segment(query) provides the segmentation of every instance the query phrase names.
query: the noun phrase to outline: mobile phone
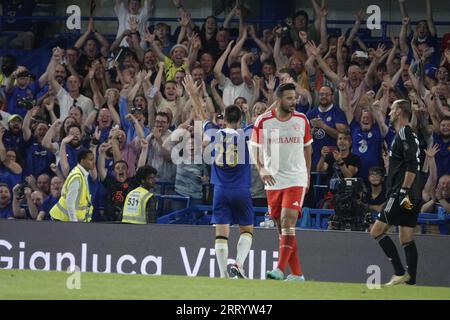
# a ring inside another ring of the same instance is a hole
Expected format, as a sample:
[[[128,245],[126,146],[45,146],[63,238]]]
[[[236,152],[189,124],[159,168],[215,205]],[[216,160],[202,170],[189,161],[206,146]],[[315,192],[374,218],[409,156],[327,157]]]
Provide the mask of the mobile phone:
[[[330,153],[334,153],[332,152],[337,151],[337,147],[335,146],[327,146],[329,150]]]

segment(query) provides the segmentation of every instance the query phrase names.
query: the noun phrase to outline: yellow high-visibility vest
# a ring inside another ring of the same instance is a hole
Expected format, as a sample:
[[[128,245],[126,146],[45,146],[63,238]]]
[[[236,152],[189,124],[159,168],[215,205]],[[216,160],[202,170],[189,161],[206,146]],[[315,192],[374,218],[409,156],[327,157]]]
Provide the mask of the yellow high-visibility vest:
[[[127,196],[125,200],[123,211],[122,221],[123,223],[138,224],[148,224],[146,210],[148,202],[154,195],[143,187],[139,187],[130,192]]]
[[[79,189],[76,201],[76,216],[78,221],[83,222],[91,222],[93,209],[91,202],[91,196],[89,190],[88,182],[86,178],[80,168],[77,165],[69,174],[63,186],[61,196],[58,202],[53,207],[50,211],[50,215],[51,215],[53,219],[66,222],[70,222],[70,218],[67,210],[66,201],[69,187],[72,182],[77,179],[80,181],[80,189]]]

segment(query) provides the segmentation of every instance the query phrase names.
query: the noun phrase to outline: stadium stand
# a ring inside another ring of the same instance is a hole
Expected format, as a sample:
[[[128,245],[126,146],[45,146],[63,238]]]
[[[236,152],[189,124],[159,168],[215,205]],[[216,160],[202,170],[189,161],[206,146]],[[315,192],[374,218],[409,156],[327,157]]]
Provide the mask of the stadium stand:
[[[214,67],[231,40],[237,41],[221,70],[227,77],[233,62],[248,63],[249,74],[242,73],[234,86],[239,87],[247,75],[257,89],[241,107],[247,115],[243,126],[253,124],[256,107],[268,108],[277,101],[273,92],[281,83],[292,82],[297,85],[300,98],[296,109],[306,113],[321,104],[317,93],[323,85],[331,86],[336,92],[332,104],[341,106],[343,91],[339,82],[355,80],[360,92],[350,97],[355,119],[344,125],[354,131],[354,122],[363,122],[357,115],[362,109],[369,109],[374,125],[375,106],[381,106],[382,119],[387,122],[389,106],[396,99],[405,98],[410,100],[414,109],[413,125],[421,144],[421,166],[423,170],[423,202],[434,202],[433,212],[421,212],[419,223],[424,234],[428,225],[436,225],[442,234],[448,234],[450,222],[450,183],[439,183],[440,179],[450,174],[449,133],[450,76],[450,33],[436,34],[436,26],[449,28],[450,22],[418,21],[381,21],[381,36],[373,36],[371,30],[361,27],[365,21],[327,19],[329,9],[322,8],[305,27],[295,19],[285,24],[284,20],[244,19],[240,7],[232,8],[227,18],[192,18],[187,8],[181,6],[170,18],[150,17],[145,21],[124,20],[124,34],[101,34],[94,28],[97,24],[117,21],[118,17],[81,17],[83,24],[89,24],[86,31],[65,31],[50,37],[45,34],[52,22],[66,22],[67,16],[49,16],[50,8],[35,10],[43,15],[14,16],[16,25],[29,24],[37,39],[34,50],[16,49],[12,44],[24,30],[1,30],[3,46],[0,50],[2,60],[0,102],[2,112],[0,186],[4,195],[0,202],[0,218],[39,220],[50,220],[49,211],[61,194],[62,185],[50,184],[45,188],[42,176],[67,178],[67,169],[73,169],[79,148],[94,148],[98,160],[102,144],[107,150],[103,165],[108,178],[101,181],[94,172],[89,182],[93,200],[95,222],[121,222],[105,216],[108,203],[122,203],[136,181],[132,179],[141,159],[158,170],[157,214],[159,223],[176,224],[210,224],[212,189],[209,183],[209,167],[205,164],[188,164],[184,167],[167,158],[167,142],[178,127],[194,129],[194,121],[200,121],[204,127],[221,127],[224,89],[218,87]],[[297,226],[309,229],[328,229],[328,217],[335,211],[319,208],[328,193],[333,176],[343,178],[342,172],[320,173],[313,168],[310,199]],[[190,98],[182,86],[184,77],[189,73],[205,88],[201,95],[209,109],[207,115],[192,114]],[[379,166],[389,167],[382,155],[389,150],[392,137],[389,132],[383,140],[384,149],[373,153]],[[79,125],[83,132],[80,141],[74,141],[65,122]],[[313,123],[315,143],[328,135],[321,127]],[[257,227],[263,220],[267,207],[255,207]],[[128,162],[129,173],[117,172],[115,164],[120,161]],[[402,26],[398,39],[387,36],[391,26]],[[142,15],[144,8],[128,8],[124,5],[123,11],[130,15]],[[328,28],[322,33],[314,29],[317,21],[323,20]],[[165,34],[163,23],[177,24],[176,31]],[[358,63],[359,74],[353,80],[349,69]],[[363,153],[367,152],[367,141],[353,146]],[[184,209],[168,212],[173,202],[179,202]],[[329,136],[328,146],[336,147],[336,137]],[[337,121],[325,118],[326,124],[334,129]],[[122,35],[124,40],[114,48],[113,42]],[[2,14],[0,24],[5,25],[10,19]],[[7,65],[8,56],[16,58],[12,66]],[[268,60],[275,70],[263,69]],[[144,33],[139,32],[140,24],[146,25]],[[367,183],[369,177],[357,175]],[[64,153],[68,161],[59,161]],[[200,173],[188,176],[193,169]],[[369,131],[367,140],[375,133]],[[440,149],[431,150],[436,143]],[[72,139],[62,143],[68,135]],[[243,96],[232,96],[234,101]],[[357,29],[347,27],[358,24]]]

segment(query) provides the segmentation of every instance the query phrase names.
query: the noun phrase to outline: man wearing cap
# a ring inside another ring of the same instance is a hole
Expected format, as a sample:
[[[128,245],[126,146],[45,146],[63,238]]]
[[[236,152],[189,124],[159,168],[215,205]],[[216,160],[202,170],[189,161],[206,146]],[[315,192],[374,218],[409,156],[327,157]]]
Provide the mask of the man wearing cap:
[[[26,104],[31,104],[31,108],[34,105],[36,96],[37,94],[47,81],[47,72],[40,77],[38,81],[32,82],[31,74],[26,67],[20,66],[11,76],[11,80],[5,90],[7,95],[8,103],[8,113],[13,114],[17,114],[24,118],[27,112]]]
[[[18,151],[24,160],[23,148],[25,144],[24,137],[22,129],[23,122],[23,118],[18,114],[9,116],[8,121],[8,127],[3,136],[3,143],[6,149],[14,149]]]
[[[146,32],[144,37],[145,41],[151,44],[151,48],[158,58],[159,60],[164,62],[164,66],[166,81],[174,80],[175,76],[178,71],[185,71],[188,67],[187,63],[183,60],[189,56],[190,63],[192,66],[196,59],[196,55],[189,55],[189,50],[185,45],[179,44],[173,46],[170,52],[170,57],[164,55],[160,48],[157,44],[155,40],[155,34],[151,34],[150,32]]]

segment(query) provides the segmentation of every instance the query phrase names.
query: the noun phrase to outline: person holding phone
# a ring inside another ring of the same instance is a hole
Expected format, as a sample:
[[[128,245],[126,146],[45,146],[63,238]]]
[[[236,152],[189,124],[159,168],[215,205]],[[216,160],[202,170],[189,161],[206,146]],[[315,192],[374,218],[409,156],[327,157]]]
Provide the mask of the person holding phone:
[[[337,148],[332,146],[331,147],[325,146],[321,149],[321,156],[317,166],[318,172],[327,172],[329,176],[337,179],[346,178],[352,178],[356,176],[361,165],[361,162],[359,157],[351,152],[352,139],[349,132],[338,133]],[[332,184],[333,178],[329,183]]]

